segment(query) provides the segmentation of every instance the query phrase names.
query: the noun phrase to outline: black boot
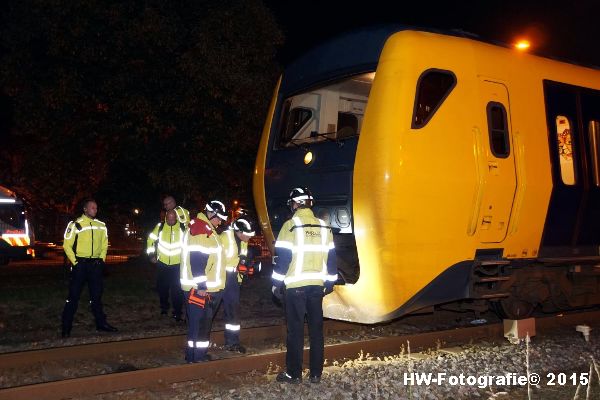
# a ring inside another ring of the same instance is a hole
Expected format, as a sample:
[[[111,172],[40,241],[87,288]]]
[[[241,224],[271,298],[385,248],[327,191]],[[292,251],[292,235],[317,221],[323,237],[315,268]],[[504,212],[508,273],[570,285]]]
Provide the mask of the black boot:
[[[244,354],[246,353],[246,348],[243,346],[239,344],[235,344],[233,345],[229,345],[225,346],[225,349],[229,351],[236,352]]]
[[[286,372],[280,372],[276,377],[276,381],[279,382],[295,384],[299,384],[302,382],[302,378],[298,377],[294,378]]]
[[[97,326],[97,331],[111,332],[115,332],[119,330],[117,328],[112,326],[106,322],[105,322],[102,324]]]
[[[71,331],[71,327],[67,327],[63,326],[62,328],[62,332],[61,334],[62,338],[66,338],[70,337]]]

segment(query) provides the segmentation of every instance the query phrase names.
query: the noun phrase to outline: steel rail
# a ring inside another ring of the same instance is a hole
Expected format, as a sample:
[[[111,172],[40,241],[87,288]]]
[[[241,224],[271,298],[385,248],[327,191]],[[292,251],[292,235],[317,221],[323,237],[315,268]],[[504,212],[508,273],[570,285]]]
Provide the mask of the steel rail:
[[[171,335],[158,337],[116,341],[50,348],[6,353],[0,354],[0,369],[19,367],[57,360],[75,360],[104,357],[112,355],[119,355],[137,353],[143,353],[155,350],[181,349],[185,347],[186,335]],[[278,339],[286,335],[286,325],[275,325],[249,328],[245,328],[240,331],[240,340],[244,343],[252,345],[260,343],[270,339]],[[330,333],[355,329],[360,325],[337,321],[324,321],[324,333]],[[222,345],[224,340],[223,330],[211,332],[211,343]]]
[[[41,399],[61,399],[135,389],[168,385],[173,383],[203,379],[219,380],[231,375],[237,375],[254,371],[266,371],[274,365],[283,366],[285,362],[285,352],[273,352],[211,361],[204,363],[179,365],[116,373],[37,384],[14,387],[0,390],[0,400],[32,398]],[[325,357],[329,360],[351,359],[356,357],[358,353],[381,354],[399,354],[401,349],[409,344],[412,352],[430,348],[437,348],[441,345],[452,345],[485,339],[490,340],[501,340],[503,332],[503,324],[497,323],[488,325],[373,339],[357,342],[329,345],[325,347]],[[536,319],[536,329],[539,335],[558,327],[572,326],[583,323],[592,325],[600,320],[600,311],[593,311]],[[308,350],[305,350],[305,360],[308,360]]]

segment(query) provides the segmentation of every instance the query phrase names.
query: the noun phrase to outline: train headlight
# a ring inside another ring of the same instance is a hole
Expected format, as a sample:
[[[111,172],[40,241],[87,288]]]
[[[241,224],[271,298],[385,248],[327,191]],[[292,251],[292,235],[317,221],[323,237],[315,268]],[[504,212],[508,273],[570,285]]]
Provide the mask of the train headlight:
[[[348,210],[345,208],[338,208],[336,212],[336,218],[338,223],[340,227],[348,227],[350,224],[350,216]]]
[[[308,151],[305,153],[304,160],[305,165],[309,165],[313,160],[313,153],[310,151]]]

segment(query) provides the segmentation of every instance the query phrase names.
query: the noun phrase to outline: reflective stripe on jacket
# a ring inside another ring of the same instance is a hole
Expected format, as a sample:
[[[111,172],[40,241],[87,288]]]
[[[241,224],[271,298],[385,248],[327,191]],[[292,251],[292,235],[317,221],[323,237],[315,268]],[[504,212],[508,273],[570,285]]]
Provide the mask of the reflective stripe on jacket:
[[[89,258],[100,258],[105,261],[108,245],[108,238],[107,229],[105,223],[98,220],[89,218],[85,214],[76,220],[68,223],[64,236],[63,248],[66,255],[73,265],[78,263],[76,257]],[[73,249],[73,245],[77,237],[77,244],[76,249]],[[77,223],[80,227],[80,230],[77,226]]]
[[[181,206],[178,206],[173,209],[176,213],[178,221],[179,222],[185,224],[186,229],[189,225],[190,219],[189,211]],[[166,221],[166,215],[165,217],[165,223]]]
[[[327,283],[333,284],[337,279],[337,270],[334,244],[331,229],[324,221],[316,218],[311,210],[306,208],[297,209],[292,219],[285,222],[280,231],[275,244],[276,263],[273,267],[273,273],[272,278],[274,283],[283,282],[287,288],[292,288],[313,285],[323,285]]]
[[[224,231],[220,234],[220,238],[223,248],[223,258],[225,263],[226,271],[229,272],[235,272],[237,268],[239,261],[239,257],[238,246],[236,242],[234,230],[230,227]]]
[[[196,288],[212,292],[216,292],[223,289],[225,284],[225,270],[223,257],[221,240],[206,216],[202,213],[199,213],[194,223],[206,223],[210,234],[205,234],[191,235],[189,227],[185,232],[183,240],[182,253],[182,261],[180,269],[180,281],[182,289],[186,291]]]
[[[153,254],[157,251],[156,256],[157,260],[167,265],[179,265],[181,260],[181,251],[184,232],[182,231],[179,222],[172,226],[165,223],[158,223],[148,237],[146,250],[149,255]]]

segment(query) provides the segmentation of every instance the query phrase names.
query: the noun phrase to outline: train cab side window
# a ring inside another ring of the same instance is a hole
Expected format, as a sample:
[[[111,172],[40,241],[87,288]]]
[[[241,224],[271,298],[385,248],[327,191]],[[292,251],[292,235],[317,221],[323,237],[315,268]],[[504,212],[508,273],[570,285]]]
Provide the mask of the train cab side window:
[[[430,69],[422,73],[418,80],[411,129],[420,129],[426,125],[456,85],[456,76],[450,71],[434,69]]]
[[[284,119],[282,122],[282,131],[280,137],[282,142],[289,142],[304,126],[307,122],[311,120],[313,113],[312,109],[301,107],[297,107],[288,112],[284,111]]]
[[[572,141],[571,124],[568,118],[563,115],[558,115],[556,118],[556,130],[557,146],[560,165],[560,169],[562,182],[566,185],[575,185],[575,176],[573,154]]]
[[[593,180],[596,187],[600,187],[600,121],[590,120],[588,126],[588,134],[590,145],[591,154],[592,160]]]
[[[498,158],[507,158],[510,153],[510,148],[509,133],[506,109],[503,104],[496,102],[489,102],[487,106],[487,118],[490,144],[490,148],[494,156]]]

